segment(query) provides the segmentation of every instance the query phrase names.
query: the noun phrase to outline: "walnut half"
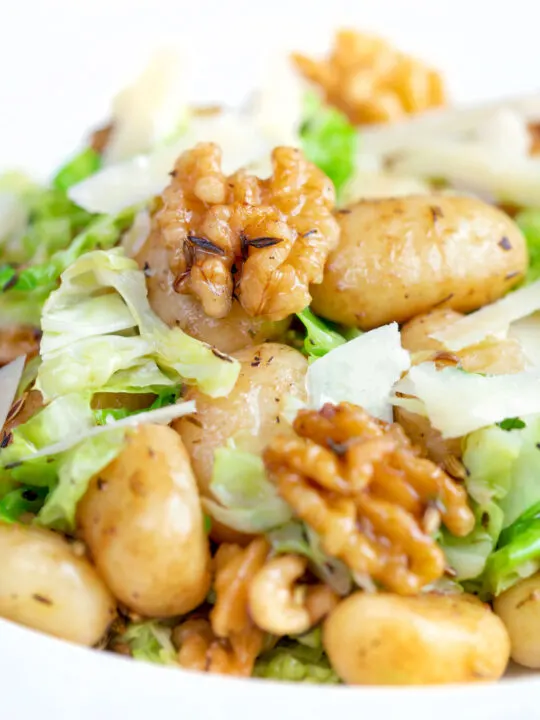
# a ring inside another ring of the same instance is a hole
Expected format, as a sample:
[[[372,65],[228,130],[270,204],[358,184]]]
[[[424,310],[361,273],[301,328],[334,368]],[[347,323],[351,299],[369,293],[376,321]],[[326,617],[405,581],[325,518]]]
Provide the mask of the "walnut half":
[[[305,308],[310,303],[309,284],[322,282],[324,265],[329,253],[337,246],[339,229],[332,212],[336,196],[331,181],[317,168],[305,159],[299,149],[278,147],[272,153],[273,175],[264,181],[241,170],[228,177],[221,171],[221,149],[213,143],[201,143],[181,155],[173,169],[171,182],[162,195],[162,206],[155,216],[152,231],[169,251],[173,258],[174,287],[177,293],[189,293],[198,297],[207,315],[216,318],[226,317],[230,312],[233,298],[237,298],[248,315],[278,321]]]
[[[172,637],[179,648],[178,659],[181,666],[188,669],[247,677],[251,675],[255,661],[263,647],[264,633],[253,623],[248,610],[248,592],[250,584],[257,573],[264,565],[270,549],[264,537],[257,537],[245,548],[232,544],[221,544],[214,558],[214,583],[216,602],[208,618],[192,617],[175,628]]]
[[[406,116],[445,104],[445,93],[442,78],[438,73],[417,60],[397,50],[381,38],[349,30],[341,30],[336,35],[333,48],[327,59],[317,60],[298,54],[292,56],[302,75],[323,89],[327,102],[342,110],[355,125],[396,121]]]
[[[344,561],[357,576],[365,576],[394,592],[405,595],[416,594],[426,585],[440,578],[445,570],[444,554],[432,536],[442,521],[453,535],[464,536],[474,527],[474,515],[468,506],[466,491],[431,461],[420,457],[399,425],[385,423],[369,416],[362,408],[346,403],[335,406],[327,403],[320,411],[300,411],[294,423],[295,437],[275,437],[264,453],[265,464],[282,497],[291,505],[297,515],[318,533],[326,552]]]
[[[21,325],[19,326],[9,326],[0,328],[0,367],[11,362],[21,355],[26,355],[29,360],[34,357],[39,353],[39,348],[41,333],[38,329],[30,326]]]

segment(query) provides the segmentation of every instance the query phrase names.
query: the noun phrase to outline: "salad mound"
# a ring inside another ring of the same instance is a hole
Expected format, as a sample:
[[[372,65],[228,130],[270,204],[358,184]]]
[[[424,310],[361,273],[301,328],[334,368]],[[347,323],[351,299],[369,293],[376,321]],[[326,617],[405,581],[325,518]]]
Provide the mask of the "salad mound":
[[[243,108],[194,108],[183,93],[183,72],[174,54],[162,53],[114,102],[108,119],[45,185],[13,172],[0,178],[0,616],[75,643],[149,662],[210,673],[300,682],[366,685],[416,685],[499,680],[511,661],[540,670],[540,268],[539,97],[531,96],[477,107],[448,109],[442,75],[379,39],[349,30],[339,32],[327,60],[297,54],[274,63],[274,81],[263,84]]]

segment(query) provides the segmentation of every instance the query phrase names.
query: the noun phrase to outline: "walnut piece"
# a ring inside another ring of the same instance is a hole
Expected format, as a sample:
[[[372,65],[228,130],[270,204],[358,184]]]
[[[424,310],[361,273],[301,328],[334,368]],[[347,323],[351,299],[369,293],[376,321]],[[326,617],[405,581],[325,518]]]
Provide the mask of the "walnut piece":
[[[21,355],[26,355],[28,359],[38,355],[41,333],[37,328],[21,325],[19,326],[11,326],[0,328],[0,367],[9,363]]]
[[[416,113],[445,104],[445,93],[443,81],[440,74],[419,61],[397,50],[381,38],[349,30],[341,30],[336,35],[331,53],[326,59],[317,60],[295,53],[292,58],[303,75],[321,88],[328,102],[342,110],[355,125],[396,121],[407,115]]]
[[[214,143],[201,143],[180,156],[172,173],[172,181],[162,194],[162,207],[155,215],[152,232],[172,253],[175,292],[192,294],[198,297],[208,317],[221,318],[228,316],[235,296],[249,316],[280,321],[310,304],[309,284],[321,282],[327,255],[337,246],[339,229],[332,212],[336,196],[331,181],[295,148],[279,147],[272,152],[273,175],[264,181],[241,170],[228,177],[221,172],[221,150]]]
[[[185,668],[247,677],[251,675],[255,661],[263,646],[264,633],[253,623],[248,612],[248,589],[253,578],[266,562],[270,547],[264,537],[257,537],[245,548],[232,544],[225,543],[220,546],[214,559],[216,602],[208,618],[191,618],[174,629],[173,638],[179,648],[178,661]]]
[[[174,629],[173,636],[176,645],[180,648],[178,652],[178,661],[181,667],[192,670],[245,677],[251,676],[255,660],[262,648],[263,634],[260,630],[253,626],[244,632],[236,635],[230,640],[226,640],[216,637],[213,631],[209,620],[205,618],[190,618]]]
[[[89,146],[97,153],[101,155],[104,154],[114,129],[114,123],[110,122],[93,131],[90,137]]]
[[[536,156],[540,155],[540,123],[534,122],[528,124],[528,130],[530,141],[529,154],[532,156]]]
[[[37,390],[33,389],[25,393],[19,398],[14,401],[7,416],[4,426],[0,430],[4,432],[0,434],[0,447],[3,447],[3,442],[8,442],[3,438],[17,427],[25,423],[39,411],[44,407],[42,394]]]
[[[297,515],[319,534],[325,551],[345,562],[357,576],[366,576],[399,594],[410,595],[442,576],[445,570],[444,554],[431,535],[442,521],[453,535],[464,536],[474,527],[474,515],[468,506],[466,491],[431,461],[420,457],[399,425],[385,423],[369,416],[362,408],[346,403],[335,406],[327,403],[320,411],[300,411],[294,423],[295,437],[275,437],[264,453],[265,464],[282,497],[291,505]]]

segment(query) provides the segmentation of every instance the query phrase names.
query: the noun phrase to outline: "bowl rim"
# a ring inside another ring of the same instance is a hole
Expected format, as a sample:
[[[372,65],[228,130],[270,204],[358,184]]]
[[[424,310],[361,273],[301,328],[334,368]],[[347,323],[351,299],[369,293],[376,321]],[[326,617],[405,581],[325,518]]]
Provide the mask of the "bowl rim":
[[[216,692],[225,685],[242,694],[247,690],[256,691],[262,695],[282,693],[288,695],[292,688],[296,695],[323,695],[328,697],[345,696],[375,696],[384,694],[396,701],[417,698],[419,693],[431,697],[434,702],[439,695],[458,694],[463,701],[481,700],[489,695],[490,702],[496,696],[502,699],[519,690],[540,690],[540,673],[532,669],[512,667],[507,675],[497,682],[462,683],[418,686],[392,685],[366,685],[360,686],[307,683],[257,678],[244,678],[199,672],[134,660],[122,655],[82,646],[41,632],[0,617],[0,656],[9,655],[14,644],[24,646],[26,653],[30,644],[33,650],[44,653],[57,667],[63,663],[86,665],[91,672],[107,674],[137,677],[145,675],[162,685],[173,679],[176,688],[182,684],[177,682],[180,677],[202,692]],[[11,663],[12,670],[16,671],[16,663]],[[23,667],[21,671],[26,672],[27,668]]]

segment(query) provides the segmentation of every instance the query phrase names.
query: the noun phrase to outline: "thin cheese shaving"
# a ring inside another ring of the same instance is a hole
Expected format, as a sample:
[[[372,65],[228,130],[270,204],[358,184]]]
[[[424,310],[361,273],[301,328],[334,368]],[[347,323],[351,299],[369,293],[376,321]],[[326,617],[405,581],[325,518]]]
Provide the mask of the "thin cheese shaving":
[[[523,206],[535,206],[540,196],[540,162],[537,158],[525,157],[508,158],[507,154],[498,152],[480,142],[465,142],[457,140],[441,138],[430,138],[412,144],[400,154],[393,165],[394,172],[414,175],[426,178],[444,178],[452,183],[467,186],[472,190],[491,194],[495,199]]]
[[[20,356],[4,367],[0,368],[0,430],[1,432],[7,418],[13,402],[17,393],[18,386],[22,376],[25,364],[26,356]]]
[[[540,93],[531,94],[462,107],[432,110],[418,115],[411,116],[400,122],[379,125],[368,128],[362,128],[362,151],[378,154],[388,154],[410,148],[411,143],[424,140],[428,137],[452,137],[465,136],[477,133],[479,127],[490,121],[493,116],[501,111],[510,111],[525,121],[537,120],[540,116]]]
[[[171,144],[161,146],[146,155],[142,155],[108,166],[70,189],[69,196],[76,204],[91,212],[115,214],[126,208],[145,201],[162,192],[169,180],[169,173],[179,155],[200,142],[214,142],[220,146],[223,152],[223,171],[228,174],[235,172],[238,168],[244,167],[264,178],[271,173],[270,155],[276,141],[265,136],[249,115],[226,111],[214,116],[193,118],[185,132]]]
[[[175,48],[162,50],[154,55],[143,72],[132,85],[121,91],[112,102],[112,118],[113,130],[105,151],[105,162],[110,163],[117,163],[138,154],[147,152],[161,142],[176,134],[182,121],[186,119],[188,109],[187,100],[190,95],[188,65]]]
[[[519,343],[528,362],[533,366],[540,367],[540,312],[536,312],[531,315],[512,323],[508,333],[508,337],[515,340]]]
[[[439,371],[433,363],[424,363],[417,366],[412,367],[405,379],[396,384],[392,401],[394,405],[410,409],[407,398],[400,397],[401,393],[415,396],[424,406],[426,415],[433,427],[440,431],[444,438],[457,438],[510,417],[521,417],[540,412],[540,369],[508,375],[486,376],[466,372],[449,366]]]
[[[310,365],[307,377],[308,394],[310,407],[319,409],[325,402],[338,403],[344,401],[360,405],[373,415],[384,420],[392,421],[392,413],[390,396],[393,385],[410,366],[410,358],[408,352],[402,348],[400,334],[396,322],[368,332],[349,342],[336,348]]]
[[[532,284],[507,295],[503,298],[465,317],[461,318],[444,329],[432,334],[431,337],[440,342],[449,350],[455,352],[479,343],[489,336],[505,335],[512,323],[528,316],[540,309],[540,280]]]

